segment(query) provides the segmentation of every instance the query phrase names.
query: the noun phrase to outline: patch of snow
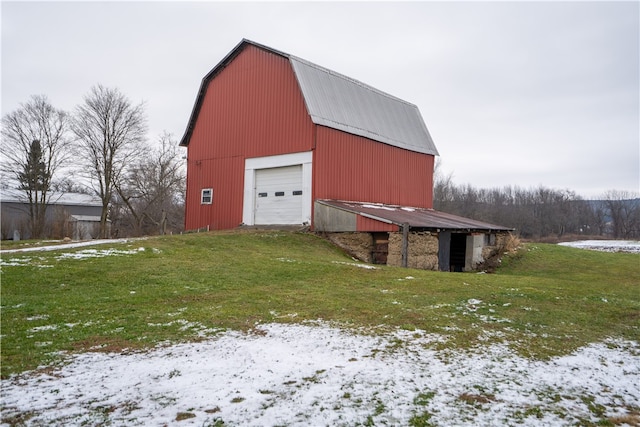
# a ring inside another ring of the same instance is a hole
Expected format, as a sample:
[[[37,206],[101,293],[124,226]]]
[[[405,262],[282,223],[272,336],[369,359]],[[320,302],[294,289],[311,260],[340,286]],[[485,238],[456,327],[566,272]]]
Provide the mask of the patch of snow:
[[[577,248],[609,252],[617,252],[640,253],[640,241],[620,240],[582,240],[584,241],[564,242],[559,244],[559,245]]]
[[[28,413],[32,425],[55,424],[174,425],[178,413],[190,413],[193,417],[179,421],[182,426],[198,426],[221,422],[227,425],[257,426],[274,425],[354,425],[368,422],[378,425],[408,425],[412,417],[428,414],[430,424],[467,426],[484,425],[562,426],[598,422],[589,405],[601,405],[606,416],[622,416],[640,403],[640,346],[636,342],[619,341],[591,344],[567,356],[541,361],[525,359],[513,354],[504,345],[489,345],[474,352],[436,351],[431,347],[438,339],[417,331],[399,331],[387,335],[357,334],[321,323],[301,325],[266,324],[258,326],[254,333],[227,332],[202,342],[161,347],[145,353],[121,354],[85,353],[72,356],[70,363],[55,370],[27,373],[2,381],[1,406],[5,420]]]
[[[35,327],[30,329],[29,332],[38,332],[55,330],[59,327],[58,326],[54,324],[50,325],[46,325]]]
[[[134,249],[116,249],[112,248],[106,249],[97,249],[93,248],[72,252],[65,252],[53,258],[55,260],[99,258],[111,256],[119,256],[136,254],[145,251],[145,247],[141,247]],[[9,266],[29,266],[41,268],[53,268],[54,266],[50,264],[39,264],[38,261],[47,262],[47,259],[42,257],[25,257],[21,258],[10,258],[8,259],[0,258],[0,267]],[[19,252],[48,251],[75,248],[95,244],[96,240],[89,242],[81,242],[73,244],[43,247],[34,247],[15,250],[2,251],[0,254]],[[101,244],[114,242],[114,240],[104,240]],[[122,240],[123,243],[128,240]]]
[[[56,260],[71,259],[76,259],[99,258],[111,256],[131,255],[144,251],[144,248],[133,249],[129,250],[119,250],[111,248],[109,249],[100,250],[96,249],[87,249],[75,252],[69,252],[63,253],[55,258]]]
[[[125,243],[136,240],[141,240],[145,238],[138,238],[136,239],[101,239],[81,241],[64,244],[46,246],[32,247],[25,248],[4,250],[0,251],[1,254],[12,253],[47,251],[69,249],[88,246],[119,243]]]
[[[334,264],[340,264],[344,265],[353,266],[360,268],[367,269],[378,269],[378,268],[372,265],[365,264],[351,263],[337,261],[333,261]]]
[[[26,318],[27,321],[42,320],[48,319],[50,315],[44,314],[40,315],[38,315],[30,316]]]
[[[375,204],[364,204],[360,207],[364,208],[368,208],[385,210],[392,211],[396,211],[397,209],[393,207],[383,205]]]

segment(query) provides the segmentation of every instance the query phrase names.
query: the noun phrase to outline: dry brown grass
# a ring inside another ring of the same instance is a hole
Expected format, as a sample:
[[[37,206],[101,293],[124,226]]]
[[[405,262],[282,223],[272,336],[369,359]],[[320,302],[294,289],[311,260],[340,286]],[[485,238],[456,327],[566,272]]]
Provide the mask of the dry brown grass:
[[[504,237],[501,241],[499,246],[499,250],[503,253],[510,253],[515,252],[522,247],[522,242],[520,238],[516,235],[512,233],[510,233]]]
[[[179,412],[176,417],[175,421],[180,421],[192,418],[195,418],[196,416],[195,414],[188,412]]]
[[[466,403],[471,405],[484,404],[492,402],[496,400],[494,395],[488,394],[463,393],[457,398]]]
[[[512,233],[510,233],[502,237],[498,238],[495,248],[480,266],[478,266],[478,269],[493,274],[500,265],[503,257],[508,254],[515,254],[523,247],[522,242],[519,237]]]
[[[626,425],[634,427],[640,427],[640,412],[633,410],[628,414],[615,417],[608,418],[608,421],[615,425]]]

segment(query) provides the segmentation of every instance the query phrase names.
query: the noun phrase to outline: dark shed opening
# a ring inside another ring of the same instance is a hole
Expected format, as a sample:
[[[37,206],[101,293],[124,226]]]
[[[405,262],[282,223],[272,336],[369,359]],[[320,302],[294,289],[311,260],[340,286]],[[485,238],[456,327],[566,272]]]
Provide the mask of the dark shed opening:
[[[450,271],[457,272],[461,272],[465,270],[466,252],[467,234],[457,233],[452,233],[451,236],[450,261]]]
[[[385,232],[378,232],[372,233],[373,239],[373,244],[372,259],[374,264],[382,264],[386,265],[387,263],[389,243],[389,233]]]

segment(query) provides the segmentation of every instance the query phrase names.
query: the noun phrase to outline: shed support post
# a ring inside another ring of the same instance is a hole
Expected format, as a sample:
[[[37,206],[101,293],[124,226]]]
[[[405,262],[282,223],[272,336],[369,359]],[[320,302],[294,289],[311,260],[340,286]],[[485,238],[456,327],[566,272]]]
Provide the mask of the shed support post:
[[[408,245],[409,227],[409,223],[404,223],[402,226],[403,235],[402,238],[402,246],[401,255],[402,267],[408,267]]]

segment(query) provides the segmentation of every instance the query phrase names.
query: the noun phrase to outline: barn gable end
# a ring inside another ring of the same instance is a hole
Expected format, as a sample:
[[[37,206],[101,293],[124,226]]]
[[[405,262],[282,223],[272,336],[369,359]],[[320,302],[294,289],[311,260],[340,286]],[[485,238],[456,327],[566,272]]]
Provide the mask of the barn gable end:
[[[185,229],[209,228],[214,229],[234,228],[242,222],[245,187],[244,179],[247,159],[261,158],[291,153],[308,152],[312,149],[313,127],[288,59],[271,51],[267,51],[251,44],[247,44],[238,48],[229,62],[222,62],[204,79],[188,129],[181,143],[188,148]],[[213,195],[211,203],[202,203],[201,192],[210,189]]]

